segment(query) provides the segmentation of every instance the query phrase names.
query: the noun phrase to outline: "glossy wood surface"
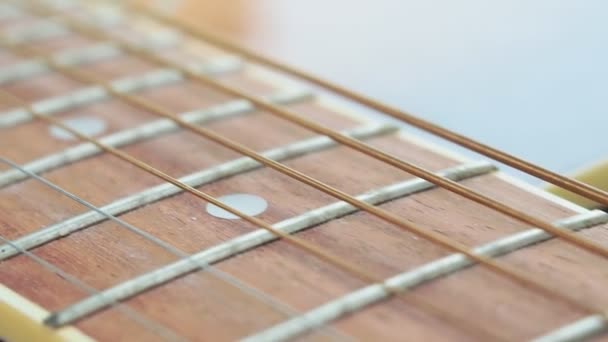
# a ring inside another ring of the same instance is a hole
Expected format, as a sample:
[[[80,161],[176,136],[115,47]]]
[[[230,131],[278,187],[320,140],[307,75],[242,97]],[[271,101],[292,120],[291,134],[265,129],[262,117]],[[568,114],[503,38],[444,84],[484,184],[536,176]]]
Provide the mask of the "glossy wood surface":
[[[589,314],[554,299],[550,299],[477,266],[416,288],[409,296],[415,296],[511,341],[531,338]],[[196,272],[128,300],[124,303],[188,339],[205,341],[237,339],[285,320],[287,315],[205,272]],[[218,263],[217,267],[301,313],[360,287],[365,283],[285,243],[275,242]],[[33,250],[35,254],[98,289],[104,289],[173,261],[176,257],[113,223],[106,221]],[[357,213],[313,228],[297,235],[381,277],[387,277],[446,255],[447,251],[364,213]],[[529,227],[438,188],[381,205],[386,209],[408,220],[469,246],[479,245]],[[312,340],[333,340],[350,336],[362,340],[479,340],[479,336],[399,299],[391,299],[348,316],[309,336]],[[211,217],[205,210],[206,203],[188,194],[181,194],[122,215],[123,219],[190,254],[258,228],[239,220],[227,220]],[[555,239],[514,253],[500,260],[588,304],[608,307],[606,261]],[[102,205],[162,181],[106,154],[42,174],[45,178],[96,205]],[[270,208],[258,217],[272,224],[337,200],[270,169],[264,168],[200,187],[214,197],[238,192],[258,195],[267,200]],[[0,235],[12,240],[87,210],[74,202],[32,179],[0,190]],[[289,161],[285,164],[354,195],[408,178],[412,176],[342,146]],[[235,159],[239,155],[189,132],[182,131],[121,149],[175,177]],[[88,295],[22,255],[0,263],[0,282],[49,310],[58,310]],[[211,129],[259,151],[313,136],[310,132],[262,111],[251,115],[208,124]],[[571,216],[575,212],[514,185],[494,174],[463,181],[467,186],[548,221]],[[0,133],[0,154],[21,164],[75,144],[54,139],[45,123],[36,121]],[[79,321],[75,326],[96,339],[111,341],[156,340],[161,338],[114,309],[108,309]],[[142,96],[176,112],[212,105],[231,98],[190,81],[145,92]],[[108,123],[106,134],[157,118],[153,114],[113,100],[58,115],[62,119],[83,116],[100,117]],[[369,140],[370,144],[429,169],[437,171],[461,162],[427,147],[393,135]],[[9,85],[4,89],[30,102],[84,86],[56,73]],[[321,103],[314,101],[289,107],[333,129],[353,128],[359,122]],[[86,68],[104,79],[144,72],[153,66],[131,58],[118,58]],[[251,69],[221,77],[224,82],[257,94],[268,94],[277,86],[258,77]],[[68,38],[36,45],[49,51],[85,43],[84,38]],[[605,224],[579,233],[603,244],[608,244]],[[2,60],[2,66],[19,60],[22,56],[10,56]],[[178,55],[174,50],[165,54]]]

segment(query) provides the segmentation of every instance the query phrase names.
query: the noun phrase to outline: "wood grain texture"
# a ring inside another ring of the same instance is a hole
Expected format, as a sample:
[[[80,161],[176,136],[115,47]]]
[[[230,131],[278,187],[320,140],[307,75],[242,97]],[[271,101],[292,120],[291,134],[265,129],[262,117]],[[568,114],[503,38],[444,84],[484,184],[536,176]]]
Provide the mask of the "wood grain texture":
[[[206,272],[196,272],[128,300],[125,304],[191,340],[234,340],[287,319],[284,313]],[[552,300],[476,266],[417,288],[410,295],[432,303],[513,341],[530,338],[584,316],[584,312],[556,300]],[[280,240],[218,263],[217,267],[301,313],[366,284]],[[176,256],[111,222],[104,222],[33,250],[35,254],[98,289],[103,289],[173,261]],[[297,235],[381,277],[388,277],[450,253],[365,213],[355,213]],[[439,188],[381,205],[404,219],[472,247],[528,228],[524,225]],[[188,194],[180,194],[125,214],[120,217],[186,252],[192,253],[256,229],[241,220],[224,220],[207,215],[206,203]],[[589,304],[608,306],[608,298],[602,286],[608,280],[607,261],[554,239],[509,255],[501,260]],[[401,300],[391,299],[336,321],[331,328],[363,340],[473,340],[479,337]],[[109,155],[99,155],[44,174],[46,179],[99,206],[161,182],[157,179]],[[263,168],[200,187],[214,197],[237,192],[255,194],[267,199],[270,208],[258,217],[272,224],[337,200],[268,168]],[[11,240],[88,210],[32,179],[0,190],[0,235]],[[412,177],[408,174],[344,147],[338,147],[285,162],[294,168],[353,195]],[[237,154],[189,132],[181,131],[121,149],[176,177],[237,158]],[[58,310],[88,295],[22,255],[0,263],[0,282],[48,310]],[[314,136],[310,132],[262,111],[251,115],[208,124],[213,130],[259,151]],[[548,221],[571,216],[573,211],[519,188],[492,174],[462,182],[471,188]],[[36,121],[0,133],[0,154],[21,164],[77,143],[54,140],[44,123]],[[76,326],[99,340],[155,340],[160,337],[137,324],[116,309],[108,309],[79,321]],[[208,106],[231,98],[190,82],[144,92],[143,96],[176,112]],[[62,118],[93,116],[107,121],[109,133],[155,119],[155,115],[113,100],[58,115]],[[370,144],[433,171],[460,164],[457,160],[394,135],[370,140]],[[29,102],[83,86],[54,73],[3,88]],[[289,107],[333,129],[356,127],[355,120],[313,101]],[[125,57],[86,67],[105,79],[149,71],[153,66]],[[227,83],[260,95],[271,93],[276,87],[245,72],[221,77]],[[41,44],[49,51],[87,43],[79,37]],[[607,246],[606,225],[579,233]],[[218,54],[212,48],[190,48],[205,57]],[[314,340],[333,339],[325,330],[309,336]],[[174,58],[193,59],[170,50]]]

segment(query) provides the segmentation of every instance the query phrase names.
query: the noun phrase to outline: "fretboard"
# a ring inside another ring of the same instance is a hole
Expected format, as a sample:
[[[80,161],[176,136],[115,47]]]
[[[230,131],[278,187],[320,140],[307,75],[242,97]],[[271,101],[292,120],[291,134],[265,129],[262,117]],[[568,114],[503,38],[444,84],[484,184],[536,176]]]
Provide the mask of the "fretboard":
[[[209,341],[244,339],[248,341],[293,340],[521,340],[566,341],[596,336],[605,330],[608,296],[605,292],[608,214],[597,210],[587,210],[527,185],[499,171],[499,162],[483,157],[473,161],[425,141],[392,121],[375,122],[358,114],[351,104],[361,102],[376,109],[385,108],[353,94],[301,74],[214,40],[204,40],[190,28],[132,4],[45,0],[41,1],[8,1],[0,6],[0,316],[0,339],[43,338],[112,341],[192,340]],[[386,108],[386,113],[456,142],[464,140]],[[606,194],[575,184],[568,189],[601,201]],[[489,148],[468,146],[494,158]],[[537,175],[539,168],[521,168]]]

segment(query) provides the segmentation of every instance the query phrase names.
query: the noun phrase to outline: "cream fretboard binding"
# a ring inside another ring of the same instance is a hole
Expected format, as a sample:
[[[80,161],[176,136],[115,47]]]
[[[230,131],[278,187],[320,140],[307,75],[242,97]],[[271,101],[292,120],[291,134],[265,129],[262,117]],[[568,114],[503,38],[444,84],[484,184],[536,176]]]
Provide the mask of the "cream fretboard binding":
[[[458,247],[456,243],[418,229],[371,205],[429,189],[437,185],[473,199],[476,193],[454,181],[476,176],[493,171],[495,167],[486,163],[472,163],[434,174],[376,150],[359,140],[394,132],[393,126],[369,125],[341,133],[319,128],[318,132],[329,137],[318,137],[260,153],[237,148],[245,157],[158,186],[38,231],[0,246],[0,259],[7,259],[31,249],[104,220],[183,191],[188,191],[202,198],[207,195],[190,189],[228,176],[250,171],[263,165],[275,167],[280,171],[344,201],[298,216],[190,256],[172,264],[100,292],[50,316],[46,323],[56,326],[72,323],[86,315],[210,264],[279,238],[300,241],[289,235],[326,221],[360,210],[374,214],[382,219],[413,231],[424,237],[460,252],[369,286],[254,335],[251,340],[282,339],[291,338],[327,324],[343,315],[436,278],[478,263],[506,276],[532,284],[528,278],[496,263],[493,258],[550,238],[549,232],[566,241],[600,255],[607,255],[606,249],[570,232],[606,223],[606,213],[590,212],[552,223],[534,219],[507,207],[493,205],[490,200],[480,197],[477,201],[517,219],[530,223],[538,223],[539,227],[472,249]],[[243,98],[226,104],[166,118],[102,138],[98,141],[86,140],[79,146],[40,159],[0,174],[0,186],[8,186],[33,175],[68,165],[101,152],[115,153],[113,148],[153,138],[176,131],[181,127],[205,135],[203,129],[197,129],[192,125],[235,115],[242,115],[260,107],[314,130],[315,124],[297,117],[281,106],[310,99],[312,94],[305,92],[284,92],[262,99],[218,84],[219,89]],[[393,185],[354,197],[342,194],[316,180],[306,181],[293,171],[276,162],[339,145],[349,146],[378,159],[404,169],[417,171],[421,178]],[[182,65],[173,62],[159,63],[160,70],[138,77],[113,81],[107,88],[98,85],[61,97],[54,98],[0,115],[0,129],[7,129],[30,121],[44,118],[62,111],[115,97],[127,99],[142,90],[188,79],[211,85],[217,84],[206,76],[238,69],[238,61],[232,64],[221,61],[218,72],[217,64]],[[0,72],[0,84],[21,81],[51,70],[78,66],[126,53],[154,59],[151,53],[158,45],[117,42],[104,43],[93,53],[73,51],[27,62],[15,69],[7,69]],[[8,32],[4,37],[5,46],[13,47],[74,32],[96,32],[120,21],[122,17],[98,15],[93,11],[89,18],[94,24],[64,17],[55,21],[43,21],[28,28]],[[601,312],[545,335],[543,341],[555,341],[589,336],[606,328],[605,315]],[[81,5],[78,1],[47,1],[51,12]],[[0,6],[0,18],[16,17],[26,8]],[[275,229],[288,236],[279,235],[268,229]],[[235,211],[237,216],[257,222]],[[230,142],[218,138],[225,146]],[[539,284],[539,290],[550,292]],[[317,251],[318,256],[329,255]],[[594,196],[601,199],[605,194]]]

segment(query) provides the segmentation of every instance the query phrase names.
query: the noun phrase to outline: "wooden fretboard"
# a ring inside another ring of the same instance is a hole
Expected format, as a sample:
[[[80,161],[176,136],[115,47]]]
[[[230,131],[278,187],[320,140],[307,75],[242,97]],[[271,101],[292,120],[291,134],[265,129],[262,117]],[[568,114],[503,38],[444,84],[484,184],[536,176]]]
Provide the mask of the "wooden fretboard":
[[[0,3],[0,307],[0,341],[31,338],[114,341],[189,340],[399,340],[416,341],[521,340],[564,341],[596,337],[606,330],[608,263],[608,213],[585,209],[523,184],[499,171],[496,162],[486,159],[468,160],[402,131],[402,125],[364,119],[335,95],[292,77],[274,65],[252,61],[250,56],[207,41],[159,14],[135,11],[140,6],[115,2],[41,0]],[[507,208],[501,212],[484,201],[486,197]],[[464,197],[479,194],[481,204]]]

